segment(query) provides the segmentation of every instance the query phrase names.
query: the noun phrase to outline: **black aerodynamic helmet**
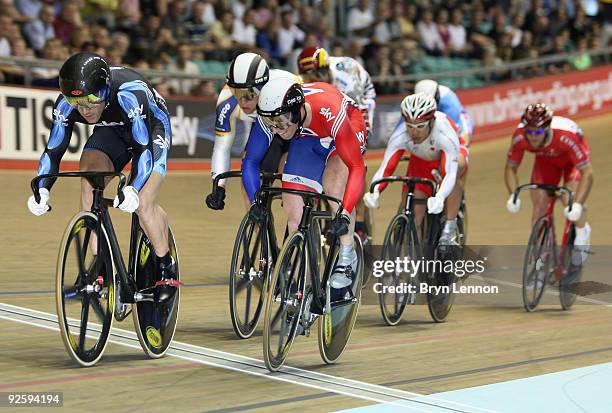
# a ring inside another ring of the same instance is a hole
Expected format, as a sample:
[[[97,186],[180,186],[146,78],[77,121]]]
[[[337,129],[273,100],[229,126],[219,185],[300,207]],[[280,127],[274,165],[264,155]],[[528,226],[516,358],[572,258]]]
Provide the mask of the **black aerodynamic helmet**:
[[[100,56],[94,53],[86,52],[81,52],[73,55],[65,61],[60,70],[59,75],[59,82],[61,92],[69,102],[74,99],[82,99],[89,96],[98,98],[106,101],[110,93],[111,73],[108,63]]]

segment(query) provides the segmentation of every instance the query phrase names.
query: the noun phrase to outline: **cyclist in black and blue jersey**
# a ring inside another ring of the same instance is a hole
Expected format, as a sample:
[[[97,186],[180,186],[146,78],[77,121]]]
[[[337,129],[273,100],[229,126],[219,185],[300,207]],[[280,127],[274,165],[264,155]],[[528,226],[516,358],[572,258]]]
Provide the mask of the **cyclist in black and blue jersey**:
[[[58,172],[61,159],[69,145],[74,124],[79,123],[94,125],[93,132],[85,144],[80,160],[80,171],[121,171],[132,160],[129,184],[123,188],[124,201],[115,196],[114,206],[128,213],[137,212],[141,226],[152,243],[157,257],[159,271],[158,278],[166,282],[159,283],[156,293],[161,301],[166,300],[174,294],[176,288],[174,264],[169,251],[167,214],[155,201],[166,174],[166,163],[172,135],[169,116],[164,100],[142,75],[132,69],[121,67],[110,67],[102,57],[94,53],[82,52],[69,57],[60,69],[59,78],[61,93],[53,106],[53,124],[48,142],[40,159],[37,175],[49,174]],[[48,212],[49,191],[55,182],[51,178],[40,181],[40,203],[31,196],[28,201],[28,207],[33,214],[38,216]],[[91,207],[93,195],[92,187],[86,179],[81,179],[82,207],[85,211]]]

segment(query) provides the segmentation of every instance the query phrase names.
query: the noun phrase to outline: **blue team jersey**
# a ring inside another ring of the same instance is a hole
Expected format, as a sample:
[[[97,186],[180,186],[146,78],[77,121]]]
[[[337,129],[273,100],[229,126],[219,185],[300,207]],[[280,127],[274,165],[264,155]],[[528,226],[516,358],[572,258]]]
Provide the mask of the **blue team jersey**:
[[[439,84],[439,91],[440,97],[438,103],[438,110],[444,113],[452,119],[459,127],[459,134],[466,132],[472,137],[474,126],[472,121],[456,94],[449,88]]]
[[[114,66],[111,70],[111,91],[109,100],[95,127],[119,128],[126,132],[119,135],[125,136],[125,144],[132,150],[132,166],[130,184],[138,190],[142,189],[153,170],[165,176],[167,154],[171,144],[171,123],[164,100],[146,80],[142,75],[131,69]],[[61,94],[56,101],[53,110],[53,123],[48,143],[40,159],[37,175],[56,173],[59,169],[59,164],[70,142],[74,123],[88,123],[80,114],[77,109],[68,104]],[[164,136],[151,136],[155,124],[162,124]],[[40,186],[50,189],[55,180],[44,180],[40,181]]]

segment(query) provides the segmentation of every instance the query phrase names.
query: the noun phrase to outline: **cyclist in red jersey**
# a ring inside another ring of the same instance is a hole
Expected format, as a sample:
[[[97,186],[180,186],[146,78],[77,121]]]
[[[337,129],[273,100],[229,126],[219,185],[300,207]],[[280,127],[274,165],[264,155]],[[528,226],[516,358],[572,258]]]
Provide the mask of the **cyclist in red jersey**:
[[[575,245],[583,251],[582,258],[584,260],[589,243],[591,229],[586,220],[585,203],[593,184],[593,172],[589,145],[581,130],[576,123],[565,117],[553,116],[553,112],[543,102],[527,106],[519,124],[513,135],[505,170],[505,183],[510,195],[518,185],[517,172],[525,151],[535,153],[535,161],[530,182],[554,185],[558,185],[562,176],[566,185],[575,195],[571,210],[566,205],[564,212],[566,218],[575,223],[576,229]],[[548,196],[545,190],[531,191],[533,206],[532,223],[546,213]],[[507,202],[507,209],[513,213],[519,212],[521,205],[520,198],[514,204],[512,195]]]
[[[259,119],[268,127],[271,136],[275,134],[286,140],[292,139],[283,174],[283,187],[320,192],[324,190],[326,194],[343,200],[344,210],[330,225],[332,231],[340,237],[341,246],[340,257],[329,282],[333,288],[342,288],[351,285],[357,263],[357,256],[353,244],[354,208],[362,193],[365,179],[365,166],[362,153],[365,149],[366,127],[360,111],[353,100],[328,83],[318,82],[300,85],[291,79],[280,78],[270,80],[261,90],[258,106]],[[252,199],[252,193],[249,188],[258,189],[259,179],[251,173],[244,173],[245,169],[257,171],[258,153],[262,153],[261,143],[249,140],[243,166],[243,180],[255,178],[244,186]],[[297,230],[302,214],[303,201],[301,197],[290,194],[283,194],[283,205],[288,215],[288,226],[290,231]]]

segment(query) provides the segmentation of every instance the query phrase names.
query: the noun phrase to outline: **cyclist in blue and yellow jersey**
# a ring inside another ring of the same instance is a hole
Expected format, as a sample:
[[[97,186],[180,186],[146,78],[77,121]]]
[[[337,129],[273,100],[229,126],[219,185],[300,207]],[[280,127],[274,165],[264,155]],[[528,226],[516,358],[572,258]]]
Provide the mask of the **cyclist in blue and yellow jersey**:
[[[269,68],[264,58],[257,54],[248,52],[238,55],[231,63],[229,67],[225,85],[220,94],[216,104],[215,138],[211,169],[212,179],[219,174],[229,171],[230,167],[231,149],[235,138],[237,122],[239,120],[248,122],[252,125],[249,134],[249,139],[256,134],[268,137],[258,120],[256,109],[260,90],[270,79],[286,77],[300,82],[299,77],[287,71]],[[281,164],[281,160],[288,150],[288,143],[277,137],[269,137],[270,145],[265,158],[261,166],[261,171],[276,172]],[[225,182],[221,179],[217,191],[209,194],[206,198],[206,203],[209,208],[219,210],[224,208],[225,190]]]
[[[156,293],[161,301],[171,298],[176,289],[175,266],[168,249],[168,220],[165,212],[156,202],[156,197],[166,174],[166,164],[172,136],[171,126],[165,101],[141,74],[132,69],[121,67],[110,67],[102,57],[94,53],[82,52],[73,55],[65,61],[59,72],[60,93],[53,107],[53,123],[48,142],[40,159],[37,175],[49,174],[58,172],[61,159],[68,148],[75,122],[94,125],[93,132],[85,144],[80,160],[80,171],[121,171],[131,159],[131,172],[128,184],[123,190],[124,200],[119,203],[119,196],[115,197],[114,206],[126,212],[138,214],[140,224],[153,245],[158,263],[158,279],[167,281],[158,285]],[[36,202],[33,195],[28,200],[28,207],[34,215],[42,215],[49,210],[48,202],[54,179],[40,180],[40,201]],[[87,210],[92,206],[93,190],[87,179],[81,179],[82,209]]]

